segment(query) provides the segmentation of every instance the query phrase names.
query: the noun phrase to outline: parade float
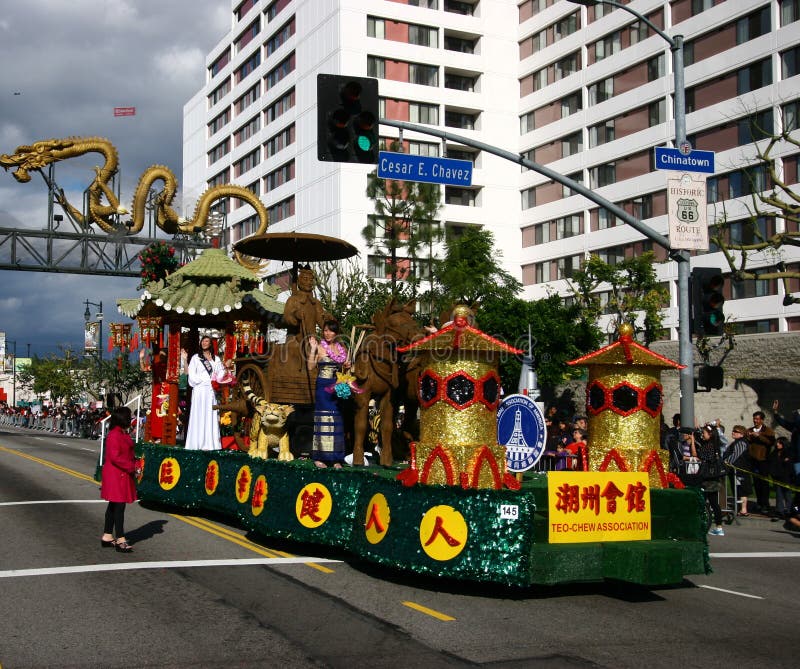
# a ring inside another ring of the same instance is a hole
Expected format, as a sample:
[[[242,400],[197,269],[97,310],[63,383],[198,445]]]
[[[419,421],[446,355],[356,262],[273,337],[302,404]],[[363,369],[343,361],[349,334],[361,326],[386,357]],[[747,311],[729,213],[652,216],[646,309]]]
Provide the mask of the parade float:
[[[687,575],[710,571],[701,496],[697,491],[670,488],[649,420],[660,417],[661,401],[658,369],[678,366],[637,346],[626,330],[614,345],[596,353],[604,383],[615,383],[599,406],[591,383],[586,407],[600,426],[590,471],[538,472],[515,478],[505,468],[504,448],[497,443],[495,420],[500,394],[497,354],[516,352],[457,317],[451,325],[404,348],[423,357],[418,385],[421,429],[408,466],[318,468],[309,460],[282,461],[252,457],[240,451],[190,451],[148,443],[137,445],[143,467],[138,482],[140,499],[188,509],[214,511],[234,518],[256,535],[344,549],[357,559],[420,575],[520,587],[613,579],[654,586],[679,583]],[[636,397],[636,407],[614,405],[614,389],[631,388]],[[591,364],[591,355],[572,363]]]

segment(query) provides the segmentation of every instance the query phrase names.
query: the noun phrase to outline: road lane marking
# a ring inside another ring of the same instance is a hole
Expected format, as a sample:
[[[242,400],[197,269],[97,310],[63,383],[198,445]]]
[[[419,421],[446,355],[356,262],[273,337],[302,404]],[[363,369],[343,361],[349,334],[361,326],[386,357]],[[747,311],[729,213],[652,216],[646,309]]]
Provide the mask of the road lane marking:
[[[216,559],[202,560],[183,560],[97,564],[42,568],[7,570],[0,571],[0,578],[7,578],[58,575],[97,572],[126,571],[146,569],[234,566],[276,566],[296,564],[307,564],[310,559],[319,562],[341,562],[337,560],[312,557],[297,557],[287,558],[279,557],[277,558]]]
[[[0,446],[0,451],[16,455],[20,457],[25,458],[51,468],[57,471],[63,472],[80,479],[94,483],[98,485],[94,478],[82,473],[56,464],[22,452],[2,446]]]
[[[746,553],[710,553],[709,556],[716,559],[721,558],[749,558],[794,557],[792,558],[800,557],[800,552],[750,552]]]
[[[11,502],[0,502],[0,506],[19,506],[24,505],[47,504],[82,504],[103,503],[107,503],[106,500],[100,499],[93,499],[91,500],[35,500]]]
[[[276,559],[281,555],[286,559],[294,559],[293,555],[276,551],[269,551],[236,533],[200,518],[169,513],[169,516],[224,539],[266,557]],[[93,478],[81,473],[42,459],[0,445],[0,450],[9,453],[22,457],[86,481],[99,485]],[[308,566],[324,573],[331,574],[335,571],[314,562],[305,562]]]
[[[763,600],[763,597],[740,592],[707,585],[700,585],[698,587],[716,591],[748,598]]]
[[[442,621],[452,621],[456,620],[455,618],[440,612],[411,601],[403,601],[402,604],[410,608],[418,611]]]

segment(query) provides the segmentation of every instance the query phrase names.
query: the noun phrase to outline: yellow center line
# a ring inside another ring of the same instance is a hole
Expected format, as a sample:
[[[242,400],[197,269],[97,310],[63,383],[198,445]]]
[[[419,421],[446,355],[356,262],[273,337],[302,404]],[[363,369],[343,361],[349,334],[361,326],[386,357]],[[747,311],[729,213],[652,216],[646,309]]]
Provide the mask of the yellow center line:
[[[169,513],[169,516],[224,539],[266,557],[296,557],[292,554],[282,551],[265,549],[229,529],[223,527],[201,518],[190,516],[185,516]],[[94,478],[80,472],[58,465],[54,463],[25,453],[14,449],[0,446],[0,451],[19,456],[82,480],[98,485]],[[334,570],[309,561],[306,565],[325,573],[334,573]]]
[[[456,620],[456,618],[429,608],[414,602],[409,601],[405,601],[401,603],[410,608],[418,611],[442,621],[451,621]]]

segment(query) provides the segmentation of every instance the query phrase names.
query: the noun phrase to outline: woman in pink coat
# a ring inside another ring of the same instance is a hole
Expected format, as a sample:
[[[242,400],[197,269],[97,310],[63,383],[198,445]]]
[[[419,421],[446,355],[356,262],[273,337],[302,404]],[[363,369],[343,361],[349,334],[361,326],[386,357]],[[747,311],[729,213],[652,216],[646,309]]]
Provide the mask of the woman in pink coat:
[[[101,497],[109,502],[105,514],[104,533],[100,541],[103,547],[115,547],[117,551],[127,553],[133,550],[124,535],[124,519],[125,505],[137,500],[136,488],[134,479],[135,461],[133,441],[129,435],[132,414],[129,407],[117,407],[112,413],[109,422],[110,429],[106,437],[102,470]]]

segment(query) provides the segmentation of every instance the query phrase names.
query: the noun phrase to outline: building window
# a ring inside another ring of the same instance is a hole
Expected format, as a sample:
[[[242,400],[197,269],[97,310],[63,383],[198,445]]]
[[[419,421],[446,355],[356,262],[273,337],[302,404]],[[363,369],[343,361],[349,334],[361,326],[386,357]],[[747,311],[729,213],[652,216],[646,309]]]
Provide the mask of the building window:
[[[426,26],[410,24],[408,27],[408,39],[410,44],[435,48],[438,48],[438,29]]]
[[[732,299],[744,299],[758,297],[769,296],[775,294],[773,286],[775,282],[771,280],[755,279],[756,280],[731,281]]]
[[[260,130],[261,124],[260,115],[256,115],[247,123],[236,131],[234,135],[235,146],[239,146],[240,144],[256,134]]]
[[[438,105],[419,103],[409,103],[409,118],[410,122],[437,125],[439,124],[439,109]]]
[[[258,146],[253,150],[234,163],[234,176],[238,177],[245,173],[259,164],[260,160],[260,148]]]
[[[577,91],[561,99],[561,117],[562,119],[567,117],[582,110],[582,98],[581,91]]]
[[[616,31],[595,42],[594,49],[595,60],[599,61],[621,51],[622,47],[621,40],[621,31]]]
[[[223,171],[214,176],[207,182],[210,189],[216,186],[226,184],[230,182],[229,173],[229,168],[226,167]]]
[[[267,193],[275,189],[293,179],[295,175],[295,160],[290,160],[290,161],[267,174],[264,179],[265,193]]]
[[[231,84],[230,79],[228,76],[220,85],[209,94],[208,99],[208,107],[211,108],[216,104],[226,95],[231,91]]]
[[[738,133],[738,144],[741,146],[750,144],[756,141],[770,137],[773,133],[773,114],[771,108],[737,121]]]
[[[624,246],[619,245],[619,246],[610,247],[598,250],[596,254],[600,259],[609,265],[613,266],[625,260]]]
[[[476,206],[476,194],[474,190],[470,188],[464,188],[453,186],[445,186],[445,200],[446,204],[451,204],[455,205],[472,207]]]
[[[285,94],[270,106],[266,108],[264,112],[265,116],[265,120],[267,124],[274,121],[289,110],[295,106],[295,92],[293,88]]]
[[[248,107],[257,101],[260,95],[260,84],[258,82],[244,94],[234,102],[235,113],[238,115]]]
[[[285,199],[268,208],[269,222],[273,224],[290,217],[290,216],[294,215],[295,207],[295,202],[294,195]]]
[[[241,21],[244,16],[257,4],[257,0],[245,0],[234,10],[234,14],[236,17],[237,22]]]
[[[438,86],[438,74],[439,70],[438,66],[425,65],[416,63],[409,63],[408,68],[409,83],[428,86]]]
[[[800,0],[780,0],[780,22],[781,26],[785,26],[797,21],[800,19]]]
[[[521,205],[523,210],[527,210],[536,206],[535,199],[535,187],[534,187],[521,191]]]
[[[562,185],[562,197],[565,198],[573,196],[579,193],[566,185]],[[580,171],[569,175],[565,175],[570,179],[582,185],[583,183],[583,175],[582,171]]]
[[[476,80],[474,76],[461,75],[445,72],[445,80],[444,87],[450,89],[474,92]]]
[[[535,115],[533,111],[532,111],[520,116],[520,134],[522,135],[532,131],[535,129]]]
[[[211,165],[216,162],[229,153],[230,149],[230,143],[229,138],[227,138],[210,151],[208,153],[208,164]]]
[[[557,267],[557,279],[567,279],[572,277],[574,272],[580,269],[582,258],[581,254],[567,257],[558,258],[556,263]]]
[[[555,40],[558,40],[573,34],[580,29],[580,14],[578,10],[572,14],[562,19],[554,24],[554,36]]]
[[[762,165],[758,165],[736,171],[729,174],[729,179],[730,197],[734,198],[761,192],[766,190],[768,181],[766,167]]]
[[[476,125],[477,115],[463,112],[445,111],[445,126],[459,128],[461,129],[474,130]]]
[[[665,73],[665,58],[664,54],[660,54],[647,60],[646,66],[647,68],[647,79],[649,83],[663,77]]]
[[[642,21],[636,21],[629,26],[629,32],[630,44],[633,45],[645,40],[648,36],[648,25]]]
[[[554,278],[551,275],[551,262],[545,262],[543,263],[537,263],[535,266],[535,283],[544,283],[549,282]]]
[[[580,52],[575,52],[555,62],[554,66],[555,80],[557,81],[577,72],[580,68]]]
[[[582,131],[578,131],[561,139],[562,151],[562,157],[566,157],[577,154],[583,150]]]
[[[598,188],[613,184],[616,180],[616,166],[614,162],[610,162],[610,163],[594,167],[589,169],[590,188]]]
[[[385,59],[374,56],[367,56],[367,76],[377,78],[385,78]]]
[[[799,121],[800,117],[800,100],[795,100],[795,101],[788,103],[782,107],[782,114],[783,132],[789,132],[798,129],[800,125]]]
[[[369,255],[368,258],[368,276],[372,278],[385,279],[388,273],[387,264],[387,259],[382,256]]]
[[[208,131],[209,137],[215,134],[230,121],[230,108],[226,108],[223,112],[213,119],[208,125]]]
[[[771,29],[770,13],[771,9],[770,5],[765,5],[764,7],[740,19],[736,23],[736,43],[739,45],[765,34],[769,33]]]
[[[648,104],[648,118],[649,128],[665,122],[666,118],[666,101],[662,99]]]
[[[275,19],[280,12],[288,6],[291,0],[276,0],[270,4],[265,11],[269,23],[270,22]]]
[[[800,47],[796,47],[780,53],[781,63],[781,76],[783,80],[796,75],[800,72]]]
[[[261,53],[259,49],[239,67],[235,72],[235,80],[237,84],[239,83],[253,72],[259,67],[261,60]]]
[[[445,34],[444,41],[444,49],[463,53],[474,54],[477,41],[476,39],[468,39]]]
[[[385,19],[369,16],[367,18],[367,36],[380,39],[385,39]]]
[[[550,221],[545,223],[541,224],[534,227],[534,243],[538,245],[548,243],[551,241],[551,233],[550,235],[551,228]]]
[[[599,230],[615,227],[620,223],[614,214],[604,208],[600,208],[596,210],[598,219],[597,228]]]
[[[615,122],[613,118],[589,128],[589,145],[591,149],[614,140],[615,138]]]
[[[411,155],[417,155],[437,157],[439,156],[439,145],[434,143],[415,141],[407,141],[407,153]],[[454,155],[449,155],[449,157],[453,158],[457,157]]]
[[[282,80],[295,69],[295,54],[293,51],[292,53],[268,73],[265,78],[266,91],[273,87]]]
[[[250,24],[240,36],[236,39],[234,44],[237,53],[240,53],[244,47],[248,44],[257,36],[260,31],[260,19],[256,19],[253,23]]]
[[[777,321],[773,319],[765,319],[763,320],[739,322],[736,325],[738,334],[762,334],[777,331]]]
[[[266,43],[266,50],[268,56],[273,54],[281,46],[289,40],[289,38],[295,34],[295,19],[293,16],[292,19],[283,26],[275,33],[270,37]]]
[[[218,74],[222,69],[226,65],[230,62],[230,49],[226,49],[214,62],[209,68],[209,72],[212,78]]]
[[[264,143],[265,153],[265,158],[269,158],[275,155],[284,148],[295,142],[295,125],[291,124],[269,139]]]
[[[590,105],[597,104],[609,99],[614,96],[614,81],[613,77],[609,77],[589,86],[588,90],[589,94],[589,101]]]
[[[582,234],[582,219],[581,215],[576,214],[556,219],[556,239],[563,239],[568,238]]]
[[[737,71],[737,95],[743,95],[768,85],[772,83],[771,63],[769,57]]]

